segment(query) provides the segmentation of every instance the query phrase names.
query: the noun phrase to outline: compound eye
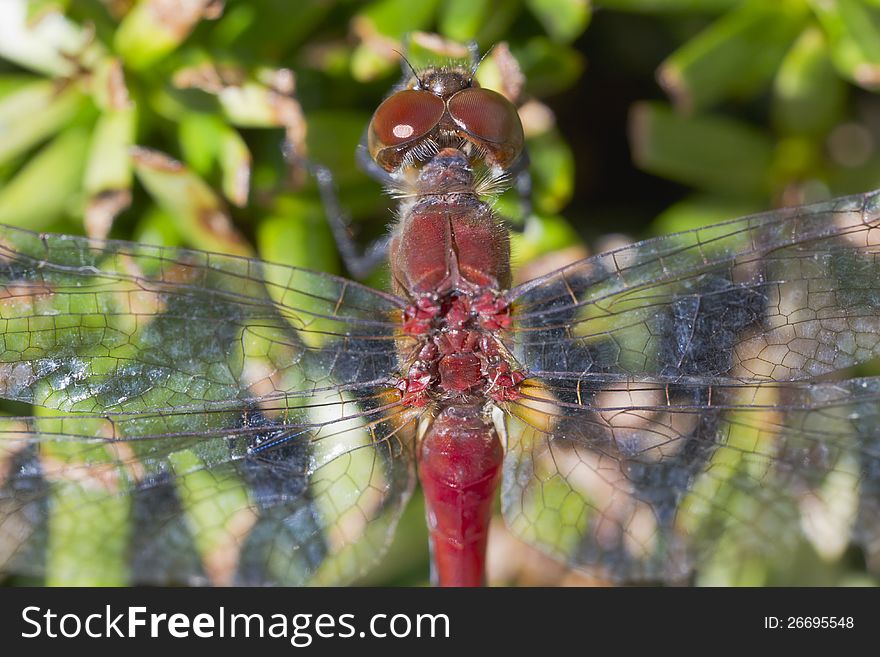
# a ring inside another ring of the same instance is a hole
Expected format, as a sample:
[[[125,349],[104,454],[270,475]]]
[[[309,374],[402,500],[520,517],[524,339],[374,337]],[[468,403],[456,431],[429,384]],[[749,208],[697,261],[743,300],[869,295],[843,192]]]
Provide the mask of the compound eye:
[[[429,92],[416,90],[403,90],[392,95],[379,106],[372,118],[370,127],[371,147],[376,148],[394,147],[420,138],[432,130],[440,120],[445,110],[443,101]]]
[[[449,111],[456,124],[471,136],[481,141],[514,146],[522,144],[523,138],[522,126],[516,109],[513,104],[500,94],[488,89],[475,87],[465,89],[455,94],[448,102]]]

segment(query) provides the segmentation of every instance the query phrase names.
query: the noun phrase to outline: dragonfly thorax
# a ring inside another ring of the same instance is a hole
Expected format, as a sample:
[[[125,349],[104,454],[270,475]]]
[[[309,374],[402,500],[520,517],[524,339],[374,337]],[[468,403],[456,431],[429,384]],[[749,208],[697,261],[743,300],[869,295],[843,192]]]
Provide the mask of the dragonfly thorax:
[[[496,334],[509,324],[509,308],[502,292],[511,284],[509,235],[506,228],[480,194],[481,181],[504,174],[504,168],[522,153],[522,130],[515,107],[500,94],[479,88],[465,69],[434,69],[422,76],[414,87],[392,94],[375,113],[370,129],[371,153],[377,162],[407,184],[390,244],[390,267],[396,291],[413,301],[405,313],[403,331],[418,340],[418,348],[407,358],[397,386],[406,405],[447,407],[457,404],[477,406],[513,398],[523,377]]]
[[[518,385],[526,377],[511,362],[511,358],[495,334],[498,329],[509,325],[509,307],[504,299],[490,292],[466,292],[456,291],[437,297],[425,295],[406,310],[404,331],[419,339],[419,346],[398,386],[405,403],[411,406],[422,406],[432,403],[447,403],[478,404],[487,400],[501,401],[516,398]]]

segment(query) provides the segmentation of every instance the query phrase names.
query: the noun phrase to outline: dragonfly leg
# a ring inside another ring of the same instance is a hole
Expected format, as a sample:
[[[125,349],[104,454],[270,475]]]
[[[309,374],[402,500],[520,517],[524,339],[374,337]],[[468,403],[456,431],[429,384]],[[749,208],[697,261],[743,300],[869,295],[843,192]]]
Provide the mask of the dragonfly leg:
[[[515,185],[520,201],[520,207],[524,222],[528,220],[532,213],[532,209],[531,197],[533,186],[532,176],[527,166],[520,171],[516,173],[515,180]]]
[[[356,279],[363,279],[384,263],[387,257],[390,235],[376,240],[361,251],[350,230],[350,219],[339,202],[338,195],[332,172],[326,166],[310,163],[308,167],[316,181],[332,233],[341,257],[349,273]]]
[[[349,217],[340,204],[336,185],[331,170],[325,166],[314,162],[296,152],[289,141],[285,140],[282,146],[284,157],[290,165],[295,164],[305,168],[315,180],[339,254],[352,278],[363,279],[384,263],[387,258],[390,236],[382,237],[366,247],[362,253],[359,246],[352,236]],[[388,173],[380,169],[383,176],[372,170],[366,171],[370,176],[385,184],[391,179]],[[358,165],[366,168],[360,151],[364,150],[367,160],[370,156],[364,143],[358,147]]]

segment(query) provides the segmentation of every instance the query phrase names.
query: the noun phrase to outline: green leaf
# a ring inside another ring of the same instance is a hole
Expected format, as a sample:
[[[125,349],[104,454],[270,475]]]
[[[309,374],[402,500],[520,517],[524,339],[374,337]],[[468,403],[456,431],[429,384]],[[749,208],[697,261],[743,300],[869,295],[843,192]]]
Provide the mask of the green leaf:
[[[586,28],[590,20],[591,10],[588,0],[526,0],[527,5],[554,40],[567,43],[572,41],[580,35]]]
[[[758,212],[766,208],[759,202],[750,203],[742,200],[703,194],[696,194],[674,204],[661,213],[654,221],[651,226],[651,233],[657,235],[686,231]]]
[[[448,38],[464,42],[470,40],[475,39],[493,7],[493,0],[450,0],[440,5],[439,28],[441,33]]]
[[[482,23],[473,39],[485,48],[499,41],[510,39],[512,26],[519,16],[521,12],[523,0],[493,0],[490,11]]]
[[[0,101],[6,96],[14,93],[18,91],[29,84],[41,80],[37,76],[21,73],[5,73],[0,76]]]
[[[159,207],[151,206],[145,212],[138,222],[134,234],[135,241],[158,246],[183,247],[183,239],[177,227],[177,221],[174,216]]]
[[[273,212],[260,223],[257,232],[257,245],[261,257],[265,260],[302,268],[333,273],[341,273],[337,248],[321,203],[316,199],[288,195],[278,199]]]
[[[792,136],[778,140],[775,148],[774,159],[770,175],[770,181],[775,189],[782,189],[791,182],[804,180],[812,176],[822,172],[823,166],[822,158],[823,154],[823,144],[809,137],[797,136]]]
[[[827,35],[831,45],[831,54],[834,64],[844,77],[869,90],[880,90],[880,12],[865,5],[858,0],[836,0],[832,3],[825,0],[808,0]]]
[[[184,159],[195,172],[203,176],[209,176],[215,164],[220,167],[222,178],[221,186],[224,196],[237,207],[244,207],[247,203],[250,188],[251,166],[252,159],[249,149],[238,132],[216,116],[204,114],[188,113],[180,120],[179,137]]]
[[[368,47],[361,45],[353,51],[350,62],[351,74],[356,81],[363,82],[368,82],[387,75],[392,69],[396,68],[396,64],[388,55],[380,53]]]
[[[298,45],[319,29],[321,20],[334,8],[334,4],[325,0],[299,0],[295,2],[259,1],[252,0],[245,3],[227,3],[223,16],[212,29],[210,36],[211,43],[223,48],[231,48],[240,52],[243,57],[279,61],[290,48]]]
[[[356,47],[352,55],[351,66],[352,75],[358,81],[368,81],[387,74],[396,64],[397,56],[393,49],[398,49],[407,34],[426,29],[431,25],[437,12],[438,0],[425,0],[421,2],[413,2],[409,0],[374,0],[352,18],[352,28],[361,40],[361,44]]]
[[[876,155],[865,162],[855,167],[850,166],[846,167],[840,166],[831,168],[826,175],[829,185],[835,194],[849,194],[863,192],[868,189],[876,188],[880,179],[880,156]]]
[[[842,119],[846,94],[846,86],[837,75],[828,53],[826,40],[819,29],[811,27],[804,31],[783,61],[777,73],[774,83],[773,112],[774,124],[781,133],[790,134],[822,136]]]
[[[130,153],[134,138],[136,113],[133,105],[119,110],[105,112],[99,118],[94,128],[88,154],[83,184],[84,190],[89,196],[84,213],[86,231],[89,236],[103,238],[107,236],[117,215],[131,204],[132,171]]]
[[[731,119],[708,116],[685,118],[675,112],[668,106],[658,103],[637,103],[631,110],[629,123],[630,140],[634,162],[644,170],[698,188],[724,194],[733,194],[746,197],[763,197],[766,193],[773,156],[773,145],[770,139],[752,127]]]
[[[429,562],[427,525],[425,521],[424,505],[421,490],[416,488],[413,498],[406,506],[395,531],[393,540],[386,553],[378,564],[356,581],[356,586],[413,586],[429,586],[427,575],[430,569]]]
[[[748,2],[719,19],[668,57],[658,71],[658,79],[678,108],[687,111],[701,110],[729,97],[751,93],[769,82],[792,43],[805,24],[808,14],[801,0],[780,0],[772,3],[761,0]]]
[[[183,114],[178,123],[178,138],[183,159],[190,168],[201,176],[209,176],[216,162],[218,154],[218,145],[223,123],[222,119],[214,115],[201,113],[189,112]]]
[[[73,196],[81,187],[84,164],[82,154],[88,149],[89,133],[84,127],[73,127],[59,134],[56,138],[30,159],[12,180],[0,190],[0,222],[35,230],[45,229],[68,210]],[[48,180],[52,184],[47,188]]]
[[[511,50],[526,77],[526,86],[530,93],[537,96],[547,96],[566,90],[578,79],[584,70],[585,60],[579,52],[569,47],[555,43],[546,37],[540,36],[528,40],[524,45],[512,45]]]
[[[0,98],[0,164],[7,162],[53,134],[64,125],[70,122],[82,106],[84,98],[75,85],[63,87],[48,80],[40,80],[20,86],[16,91]]]
[[[139,147],[134,150],[133,157],[136,175],[159,206],[178,220],[177,228],[191,245],[206,250],[239,255],[251,255],[252,251],[242,236],[235,230],[221,200],[203,180],[180,163],[156,151]]]
[[[243,207],[247,205],[250,187],[251,165],[252,160],[250,152],[244,140],[237,131],[228,126],[224,125],[219,144],[219,162],[222,174],[221,187],[224,195],[230,202],[239,207]]]
[[[115,57],[104,57],[94,65],[89,79],[88,86],[92,100],[100,111],[116,111],[130,108],[133,104],[129,95],[121,60]]]
[[[695,13],[720,14],[741,4],[742,0],[594,0],[596,8],[611,9],[639,13],[653,14],[676,13]]]
[[[524,231],[511,233],[511,247],[512,255],[511,259],[513,263],[528,263],[539,257],[580,243],[580,239],[570,223],[562,217],[555,215],[536,215],[529,218],[524,227]]]
[[[89,37],[88,33],[67,18],[55,8],[44,7],[39,16],[28,16],[29,0],[1,0],[0,5],[0,58],[4,58],[28,69],[53,76],[68,76],[75,73],[76,65],[68,55],[81,52]]]
[[[307,144],[310,157],[331,170],[337,185],[342,186],[361,179],[364,175],[357,166],[355,156],[356,148],[371,117],[355,111],[340,111],[321,111],[308,114],[308,123]]]
[[[132,69],[141,70],[148,68],[174,50],[184,41],[202,18],[211,0],[198,0],[194,2],[181,3],[176,11],[168,11],[167,4],[161,0],[141,0],[125,15],[114,36],[114,49]]]
[[[539,212],[550,214],[557,213],[570,201],[574,191],[574,157],[569,146],[555,130],[528,140],[528,151],[531,162],[530,170],[533,178],[533,203]]]
[[[439,0],[424,0],[416,3],[411,0],[376,0],[368,3],[365,9],[359,12],[353,19],[356,31],[361,34],[375,34],[390,38],[400,42],[407,33],[417,30],[423,30],[431,24],[437,12]]]
[[[257,81],[247,81],[238,86],[228,86],[218,93],[220,104],[226,117],[232,124],[243,127],[272,127],[285,126],[291,120],[295,121],[301,117],[298,103],[291,97],[276,91]]]
[[[105,112],[98,119],[94,128],[88,153],[84,182],[84,190],[91,195],[114,189],[127,189],[131,186],[132,176],[130,150],[134,139],[136,114],[134,108],[130,108],[117,111]]]

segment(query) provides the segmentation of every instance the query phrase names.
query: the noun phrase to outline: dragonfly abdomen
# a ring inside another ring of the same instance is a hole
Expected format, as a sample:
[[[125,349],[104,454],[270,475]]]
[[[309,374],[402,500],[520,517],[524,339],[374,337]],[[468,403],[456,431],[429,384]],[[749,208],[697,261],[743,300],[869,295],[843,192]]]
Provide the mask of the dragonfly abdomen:
[[[419,476],[425,495],[433,565],[432,576],[434,583],[444,586],[479,586],[485,584],[485,557],[492,503],[499,479],[503,457],[502,446],[488,413],[480,406],[455,405],[443,408],[423,438],[420,451]]]

